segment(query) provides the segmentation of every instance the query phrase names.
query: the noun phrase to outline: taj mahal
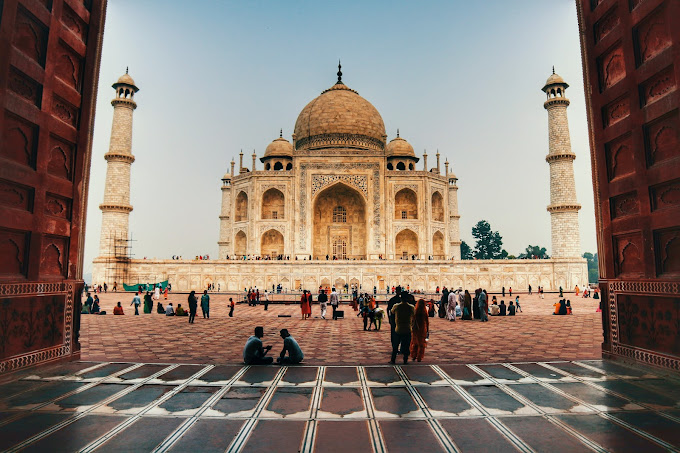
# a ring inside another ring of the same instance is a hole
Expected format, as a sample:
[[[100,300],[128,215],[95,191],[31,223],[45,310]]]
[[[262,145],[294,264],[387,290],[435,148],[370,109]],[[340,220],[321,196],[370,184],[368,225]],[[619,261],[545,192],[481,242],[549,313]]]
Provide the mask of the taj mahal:
[[[129,258],[130,170],[135,159],[132,153],[132,121],[138,87],[127,72],[115,82],[114,113],[109,151],[105,155],[107,167],[99,256],[93,262],[93,283],[147,283],[168,280],[177,291],[200,290],[212,283],[229,292],[249,287],[269,288],[280,284],[283,288],[316,290],[319,286],[349,286],[381,290],[400,283],[415,289],[431,290],[438,286],[474,288],[483,287],[491,291],[506,287],[525,288],[530,284],[549,291],[587,283],[587,262],[581,257],[573,167],[566,110],[569,102],[565,94],[568,84],[553,72],[543,88],[549,121],[549,152],[546,158],[550,169],[552,259],[543,260],[461,260],[458,203],[458,179],[447,161],[441,164],[439,152],[429,162],[427,153],[418,158],[412,145],[398,133],[389,140],[381,114],[372,104],[343,82],[341,68],[338,64],[337,81],[301,109],[290,141],[282,133],[268,145],[260,159],[254,151],[249,167],[242,151],[221,179],[221,201],[217,260],[148,260]]]

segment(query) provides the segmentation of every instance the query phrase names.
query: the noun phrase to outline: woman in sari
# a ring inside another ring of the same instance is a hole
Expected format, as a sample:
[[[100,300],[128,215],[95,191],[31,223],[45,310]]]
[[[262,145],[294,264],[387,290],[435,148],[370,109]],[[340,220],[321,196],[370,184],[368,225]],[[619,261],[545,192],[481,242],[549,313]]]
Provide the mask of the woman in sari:
[[[144,307],[143,311],[145,314],[149,314],[152,312],[153,304],[152,298],[150,293],[148,290],[144,296]]]
[[[472,299],[470,294],[468,290],[465,290],[464,299],[463,318],[461,319],[469,320],[473,319],[472,318]]]
[[[412,324],[412,334],[410,347],[410,351],[412,360],[422,361],[427,343],[427,337],[429,329],[429,318],[424,300],[420,299],[416,305],[415,311]]]
[[[302,319],[307,319],[311,314],[311,305],[310,296],[307,291],[308,290],[304,290],[301,299],[301,309]]]

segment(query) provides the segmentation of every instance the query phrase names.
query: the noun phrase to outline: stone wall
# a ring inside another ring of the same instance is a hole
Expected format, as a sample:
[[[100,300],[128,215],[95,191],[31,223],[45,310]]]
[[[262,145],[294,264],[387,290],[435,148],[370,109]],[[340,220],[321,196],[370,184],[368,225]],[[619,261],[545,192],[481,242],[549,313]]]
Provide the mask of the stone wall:
[[[340,285],[356,281],[365,289],[372,289],[374,285],[380,290],[397,284],[410,285],[411,289],[431,290],[439,286],[471,288],[483,287],[490,291],[500,291],[503,286],[519,291],[525,291],[530,283],[534,287],[543,286],[546,291],[557,291],[561,285],[566,291],[587,284],[587,264],[584,258],[567,259],[527,260],[417,261],[388,260],[348,261],[244,261],[222,260],[208,261],[134,260],[130,263],[128,283],[148,283],[168,279],[175,290],[183,291],[204,289],[209,283],[219,284],[221,290],[239,290],[246,287],[270,288],[280,283],[288,290],[301,287],[316,291],[321,284]],[[106,280],[106,261],[95,259],[92,283],[101,284]]]

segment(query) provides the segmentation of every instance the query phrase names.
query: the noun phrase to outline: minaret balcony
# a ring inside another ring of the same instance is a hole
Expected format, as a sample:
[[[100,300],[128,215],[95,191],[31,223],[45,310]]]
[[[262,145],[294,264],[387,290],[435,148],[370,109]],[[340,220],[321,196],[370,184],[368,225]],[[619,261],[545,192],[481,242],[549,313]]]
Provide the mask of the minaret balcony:
[[[566,107],[570,105],[570,101],[566,98],[563,98],[557,97],[555,98],[551,98],[545,101],[544,104],[544,108],[547,109],[557,106],[562,106]]]
[[[576,157],[576,155],[572,153],[566,153],[562,152],[564,153],[548,154],[546,157],[546,162],[550,163],[555,161],[562,160],[569,160],[573,161]]]
[[[113,152],[107,152],[104,157],[107,162],[115,161],[124,162],[132,164],[135,160],[135,158],[133,155]]]
[[[564,212],[577,211],[581,209],[581,205],[577,203],[572,203],[574,204],[558,204],[550,205],[547,207],[547,211],[551,213],[560,212]]]
[[[120,204],[112,203],[103,203],[99,205],[100,210],[105,211],[116,211],[120,212],[129,213],[133,210],[133,207],[129,205]]]

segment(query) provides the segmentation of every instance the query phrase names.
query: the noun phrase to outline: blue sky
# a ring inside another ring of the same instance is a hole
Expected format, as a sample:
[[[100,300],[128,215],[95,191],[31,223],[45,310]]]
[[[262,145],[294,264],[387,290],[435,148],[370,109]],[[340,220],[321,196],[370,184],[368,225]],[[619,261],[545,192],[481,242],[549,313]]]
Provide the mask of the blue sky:
[[[482,218],[502,234],[507,252],[518,255],[530,243],[550,248],[549,193],[547,114],[543,107],[544,95],[540,90],[553,67],[569,84],[569,116],[578,200],[584,206],[580,213],[582,249],[593,253],[596,249],[592,186],[576,10],[574,0],[452,1],[313,1],[185,1],[110,0],[108,6],[97,106],[89,198],[85,257],[87,273],[98,250],[106,161],[113,110],[110,103],[114,93],[110,85],[128,68],[140,89],[134,121],[132,183],[130,227],[135,257],[169,257],[175,255],[217,254],[221,176],[229,169],[229,163],[243,148],[249,167],[253,148],[261,156],[268,143],[277,137],[280,128],[289,139],[298,113],[308,102],[335,82],[338,58],[342,59],[344,82],[372,103],[383,117],[390,140],[398,128],[420,156],[426,148],[432,165],[437,148],[458,176],[462,239],[472,244],[471,227]]]

